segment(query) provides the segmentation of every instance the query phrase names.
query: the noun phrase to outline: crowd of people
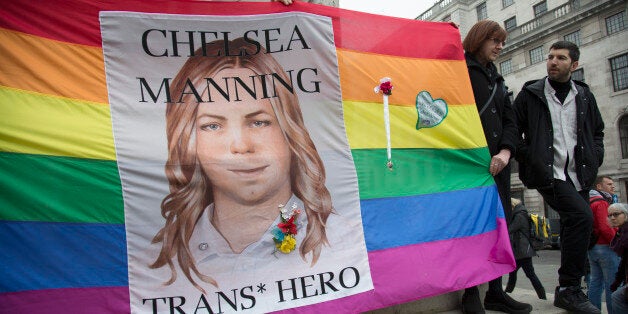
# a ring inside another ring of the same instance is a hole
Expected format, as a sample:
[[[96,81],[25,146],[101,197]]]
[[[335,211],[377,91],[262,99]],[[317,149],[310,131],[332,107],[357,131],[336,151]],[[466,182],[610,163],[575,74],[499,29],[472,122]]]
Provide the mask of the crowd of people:
[[[526,188],[537,190],[545,202],[560,214],[560,235],[561,264],[558,270],[558,284],[554,292],[553,306],[577,313],[601,313],[602,292],[605,294],[608,313],[628,313],[628,296],[626,288],[628,269],[628,225],[624,224],[628,214],[628,204],[615,203],[613,179],[607,176],[598,176],[598,168],[602,165],[604,154],[604,124],[594,96],[586,84],[572,79],[571,73],[578,68],[580,53],[578,46],[570,41],[554,42],[549,49],[546,62],[547,76],[525,83],[512,103],[509,98],[504,78],[498,73],[494,63],[504,47],[508,33],[497,23],[490,20],[481,20],[472,27],[463,41],[466,61],[477,108],[491,156],[487,169],[494,177],[504,210],[517,268],[511,273],[504,292],[501,277],[490,281],[482,304],[477,286],[465,289],[461,304],[463,313],[484,313],[486,309],[510,313],[528,313],[532,311],[532,305],[512,299],[506,292],[512,292],[515,287],[517,270],[522,267],[540,299],[546,299],[545,289],[534,272],[532,257],[537,255],[530,243],[528,213],[520,200],[511,198],[510,183],[510,161],[513,157],[519,164],[519,176]],[[586,295],[582,288],[582,278],[586,279],[588,290]]]

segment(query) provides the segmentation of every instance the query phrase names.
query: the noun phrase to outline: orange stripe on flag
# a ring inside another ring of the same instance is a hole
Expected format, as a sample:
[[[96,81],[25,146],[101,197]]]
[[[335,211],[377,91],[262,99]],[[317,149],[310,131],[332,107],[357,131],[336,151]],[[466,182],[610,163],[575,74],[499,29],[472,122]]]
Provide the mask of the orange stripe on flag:
[[[0,85],[33,92],[105,104],[108,104],[102,49],[60,42],[4,29],[0,29],[0,70]]]
[[[442,98],[450,105],[466,105],[475,103],[469,79],[465,60],[416,59],[358,52],[341,49],[337,50],[343,100],[366,102],[382,102],[382,95],[374,93],[373,88],[379,84],[379,80],[383,77],[391,77],[393,85],[392,94],[389,98],[389,103],[397,105],[414,106],[417,94],[421,91],[428,91],[435,98]]]

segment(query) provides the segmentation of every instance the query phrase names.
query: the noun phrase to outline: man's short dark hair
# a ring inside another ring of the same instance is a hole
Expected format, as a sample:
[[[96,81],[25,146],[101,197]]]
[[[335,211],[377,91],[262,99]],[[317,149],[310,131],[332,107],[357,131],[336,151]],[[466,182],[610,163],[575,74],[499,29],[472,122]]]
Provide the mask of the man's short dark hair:
[[[614,180],[609,176],[598,176],[596,179],[594,184],[597,185],[602,183],[604,179],[608,179],[612,181]]]
[[[558,42],[553,43],[549,50],[556,49],[566,49],[569,51],[569,55],[573,62],[579,61],[580,52],[578,46],[575,44],[569,41],[558,41]]]

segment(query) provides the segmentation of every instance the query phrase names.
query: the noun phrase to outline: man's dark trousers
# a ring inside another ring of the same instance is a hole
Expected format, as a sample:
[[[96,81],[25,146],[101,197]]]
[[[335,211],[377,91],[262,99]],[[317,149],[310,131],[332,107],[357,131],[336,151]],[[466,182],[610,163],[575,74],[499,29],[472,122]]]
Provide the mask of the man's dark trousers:
[[[547,204],[557,211],[560,217],[561,226],[560,231],[561,259],[561,266],[558,271],[559,277],[559,283],[561,287],[574,286],[580,286],[581,282],[581,278],[585,275],[585,264],[590,236],[593,226],[593,216],[588,202],[589,196],[588,190],[578,192],[571,182],[564,181],[555,179],[553,188],[541,189],[538,190]]]

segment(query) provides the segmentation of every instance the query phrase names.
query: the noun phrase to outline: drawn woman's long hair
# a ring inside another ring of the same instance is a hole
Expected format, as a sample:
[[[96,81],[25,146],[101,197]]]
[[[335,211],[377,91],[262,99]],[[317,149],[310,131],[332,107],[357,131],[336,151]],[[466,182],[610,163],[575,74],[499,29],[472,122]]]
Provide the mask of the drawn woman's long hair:
[[[171,102],[167,102],[166,117],[166,127],[168,146],[168,159],[164,169],[169,182],[170,192],[161,202],[161,212],[166,221],[164,226],[155,236],[151,242],[163,244],[158,257],[149,267],[158,268],[168,265],[171,271],[171,277],[164,284],[172,284],[177,278],[177,271],[173,260],[175,256],[182,271],[190,282],[199,290],[204,291],[192,277],[192,272],[203,281],[217,286],[217,282],[210,276],[201,273],[197,267],[189,246],[189,240],[198,221],[206,207],[214,201],[210,180],[202,170],[196,151],[196,119],[199,95],[206,100],[209,94],[207,79],[224,69],[235,68],[247,68],[261,76],[275,73],[287,85],[275,87],[271,81],[267,87],[273,88],[270,101],[275,114],[291,153],[290,177],[293,194],[303,201],[308,222],[304,241],[300,244],[299,251],[302,258],[307,261],[306,255],[311,253],[311,266],[317,262],[323,245],[328,245],[325,227],[328,217],[333,211],[330,193],[325,186],[325,168],[304,124],[297,96],[293,92],[291,80],[279,63],[259,45],[238,38],[227,43],[221,40],[212,42],[198,49],[193,57],[188,59],[170,85]],[[192,93],[189,85],[193,85],[196,91],[203,91],[202,95]],[[224,51],[228,45],[229,52]]]

